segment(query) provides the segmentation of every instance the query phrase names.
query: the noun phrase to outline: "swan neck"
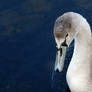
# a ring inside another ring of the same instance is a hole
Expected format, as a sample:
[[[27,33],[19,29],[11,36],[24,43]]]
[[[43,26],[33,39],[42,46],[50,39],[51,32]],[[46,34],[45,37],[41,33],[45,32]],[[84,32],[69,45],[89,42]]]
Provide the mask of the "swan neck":
[[[91,31],[88,25],[88,29],[82,30],[79,31],[79,33],[76,36],[74,40],[75,42],[74,42],[74,53],[73,53],[73,56],[71,62],[77,62],[77,63],[80,63],[82,65],[82,63],[84,63],[84,61],[87,62],[90,57],[90,54],[91,54],[91,49],[92,49],[91,47],[92,47],[91,42],[92,42],[92,40],[91,40]],[[89,53],[88,55],[87,53]],[[83,32],[83,31],[85,31]],[[84,33],[84,32],[86,32]],[[89,62],[90,62],[90,61]],[[77,66],[77,65],[76,66]]]

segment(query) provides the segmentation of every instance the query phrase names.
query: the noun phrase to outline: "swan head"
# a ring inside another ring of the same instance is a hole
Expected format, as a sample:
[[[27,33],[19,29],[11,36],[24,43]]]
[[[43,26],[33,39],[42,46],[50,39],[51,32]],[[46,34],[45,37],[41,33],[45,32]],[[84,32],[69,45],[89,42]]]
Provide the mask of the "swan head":
[[[70,44],[74,38],[77,33],[77,30],[75,28],[76,25],[73,24],[73,20],[74,22],[73,17],[73,13],[69,12],[71,13],[66,13],[61,16],[58,18],[56,20],[54,27],[54,35],[57,46],[56,45],[57,49],[57,52],[55,66],[55,71],[61,72],[63,70],[64,62],[65,58],[66,48],[69,47]],[[74,15],[76,15],[75,13]],[[75,17],[76,19],[76,16]]]

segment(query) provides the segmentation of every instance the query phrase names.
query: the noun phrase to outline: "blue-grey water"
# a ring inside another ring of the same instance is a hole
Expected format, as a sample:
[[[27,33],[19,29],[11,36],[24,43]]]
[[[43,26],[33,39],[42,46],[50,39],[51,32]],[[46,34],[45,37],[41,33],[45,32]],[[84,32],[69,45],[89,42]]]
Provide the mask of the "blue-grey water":
[[[65,66],[62,72],[57,74],[54,70],[54,65],[56,53],[56,45],[54,39],[53,33],[53,29],[54,23],[57,17],[63,14],[64,12],[73,11],[81,14],[87,19],[91,26],[92,26],[92,1],[90,0],[0,0],[0,92],[69,92],[65,77],[66,76],[66,72],[69,62],[71,59],[73,51],[73,42],[71,45],[67,50],[67,53],[65,61]]]

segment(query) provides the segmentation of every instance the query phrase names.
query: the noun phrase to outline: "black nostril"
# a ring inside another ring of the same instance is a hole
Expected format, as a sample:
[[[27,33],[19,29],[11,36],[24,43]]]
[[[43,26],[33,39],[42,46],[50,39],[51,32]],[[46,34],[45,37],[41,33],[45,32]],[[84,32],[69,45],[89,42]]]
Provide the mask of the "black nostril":
[[[57,72],[59,72],[58,68],[56,71]]]

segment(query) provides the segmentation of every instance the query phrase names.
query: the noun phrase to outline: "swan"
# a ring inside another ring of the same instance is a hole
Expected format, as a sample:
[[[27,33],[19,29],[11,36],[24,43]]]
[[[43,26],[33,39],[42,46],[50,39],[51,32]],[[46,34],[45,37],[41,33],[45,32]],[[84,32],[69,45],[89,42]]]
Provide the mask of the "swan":
[[[66,50],[69,46],[70,44],[73,40],[74,38],[74,48],[73,55],[67,70],[66,77],[67,83],[71,91],[72,92],[92,92],[92,42],[91,29],[89,24],[85,18],[81,15],[77,13],[73,12],[66,12],[61,16],[57,18],[55,23],[54,26],[54,36],[57,46],[57,50],[55,66],[55,71],[60,72],[63,70],[65,57],[66,55]]]

